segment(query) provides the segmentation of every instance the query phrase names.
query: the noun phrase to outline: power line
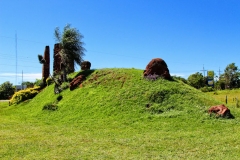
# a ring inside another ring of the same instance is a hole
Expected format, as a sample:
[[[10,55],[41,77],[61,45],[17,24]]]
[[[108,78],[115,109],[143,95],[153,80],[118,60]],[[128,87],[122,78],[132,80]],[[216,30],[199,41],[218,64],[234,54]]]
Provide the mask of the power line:
[[[3,56],[6,57],[10,57],[8,58],[13,57],[14,57],[14,54],[8,54],[0,53],[1,57]],[[19,55],[18,57],[23,58],[31,58],[29,57]],[[35,57],[36,57],[36,56],[35,55]]]
[[[29,64],[39,64],[40,65],[39,61],[37,60],[34,61],[21,59],[18,58],[18,62],[19,60],[21,64],[21,62],[27,62],[28,65]],[[6,58],[0,58],[5,61],[6,59],[9,63],[14,61],[12,59],[10,60]],[[8,65],[10,64],[5,64]],[[25,64],[26,64],[26,63],[25,63]]]
[[[94,53],[99,53],[107,55],[117,56],[129,58],[140,59],[146,59],[146,57],[133,56],[118,54],[109,53],[100,51],[92,50],[87,50]],[[46,44],[45,42],[41,42],[30,40],[29,40],[18,38],[18,40],[26,41],[35,43],[39,43]],[[187,63],[189,62],[184,63],[177,61],[179,62],[172,62],[174,61],[168,63],[173,63],[177,64],[175,63],[182,64],[187,64],[191,65],[192,64],[196,64],[194,63]],[[6,36],[0,35],[0,37],[7,38],[15,39],[12,37]],[[206,70],[202,69],[204,70],[200,70],[204,72],[204,76],[205,75],[205,71],[208,71]],[[18,58],[19,60],[19,57]]]
[[[104,52],[100,51],[92,50],[87,50],[94,53],[99,53],[107,55],[117,56],[129,58],[140,59],[144,59],[145,61],[146,57],[133,56],[129,55],[131,56],[127,55],[117,54]],[[43,45],[43,42],[39,42],[30,40],[22,39],[18,38],[18,40],[20,40],[32,42],[37,43],[42,43]],[[174,63],[177,64],[175,63],[182,64],[188,64],[190,65],[194,63],[190,63],[186,62],[188,63],[176,62],[172,62],[170,63]],[[8,38],[12,38],[13,40],[13,37],[9,37],[0,35],[0,37]],[[46,44],[45,42],[44,44]]]
[[[36,41],[23,39],[19,38],[21,39],[17,39],[21,41],[26,41],[34,43],[46,44],[50,44],[49,43]],[[2,36],[1,34],[0,37],[5,38],[16,39],[14,37]]]
[[[15,84],[17,84],[17,32],[15,35],[15,43],[16,57],[16,75]],[[17,87],[16,90],[17,92]]]

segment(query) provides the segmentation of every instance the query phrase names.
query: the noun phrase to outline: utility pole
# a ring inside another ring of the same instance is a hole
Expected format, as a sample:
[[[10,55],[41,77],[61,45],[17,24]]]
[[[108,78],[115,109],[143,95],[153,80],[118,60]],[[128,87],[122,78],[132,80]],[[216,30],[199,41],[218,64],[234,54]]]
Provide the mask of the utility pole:
[[[15,78],[16,90],[17,92],[17,31],[15,34],[15,45],[16,59],[16,77]]]
[[[218,70],[219,76],[220,79],[220,75],[221,71],[219,66],[219,72]]]
[[[23,91],[23,69],[22,71],[22,85],[21,86]]]
[[[204,64],[203,66],[203,70],[199,70],[202,71],[203,71],[203,74],[205,78],[205,71],[208,71],[204,69]]]

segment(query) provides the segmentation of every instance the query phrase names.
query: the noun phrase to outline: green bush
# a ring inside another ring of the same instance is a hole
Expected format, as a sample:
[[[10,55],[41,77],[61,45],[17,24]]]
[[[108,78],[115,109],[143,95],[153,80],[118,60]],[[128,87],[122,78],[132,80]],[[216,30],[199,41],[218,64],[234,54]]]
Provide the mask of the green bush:
[[[26,100],[31,99],[37,95],[39,93],[40,87],[36,87],[32,88],[29,88],[25,90],[21,90],[17,92],[15,92],[10,101],[10,104],[17,104]]]
[[[36,87],[40,87],[42,90],[45,86],[43,80],[44,79],[36,79],[35,83],[34,81],[34,86]]]
[[[235,98],[236,103],[236,107],[239,108],[240,106],[240,104],[238,98]]]
[[[69,77],[67,79],[68,82],[73,82],[71,81],[75,78]]]
[[[49,103],[45,105],[44,106],[42,110],[52,110],[53,111],[58,109],[58,108],[57,104],[53,103]]]
[[[58,96],[55,102],[51,102],[44,105],[42,109],[43,110],[50,110],[54,111],[58,109],[58,105],[57,107],[58,102],[64,97],[62,95],[58,95]]]
[[[47,86],[51,85],[53,82],[52,78],[48,77],[46,80]]]
[[[61,99],[62,101],[63,96],[62,95],[58,95],[57,100],[58,103]]]
[[[171,94],[168,90],[162,90],[160,91],[154,92],[154,93],[150,95],[149,100],[156,103],[161,103],[166,99],[168,99]]]
[[[209,92],[214,91],[214,88],[213,87],[209,87],[205,86],[206,87],[202,87],[200,90],[203,92]]]
[[[68,82],[63,82],[61,85],[61,89],[64,90],[68,88],[69,88],[70,83]]]

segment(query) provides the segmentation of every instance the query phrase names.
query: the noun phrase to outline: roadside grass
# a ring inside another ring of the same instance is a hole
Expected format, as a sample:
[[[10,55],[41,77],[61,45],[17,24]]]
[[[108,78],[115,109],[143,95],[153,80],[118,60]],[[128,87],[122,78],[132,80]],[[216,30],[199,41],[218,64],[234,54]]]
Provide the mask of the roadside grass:
[[[223,104],[233,107],[237,107],[236,104],[238,99],[239,103],[239,106],[238,106],[240,109],[240,89],[235,89],[233,90],[223,90],[211,92],[207,92],[207,94],[211,96],[215,99],[219,101]],[[227,102],[226,100],[227,98]]]
[[[52,110],[42,110],[44,105],[55,102],[59,95],[55,95],[53,91],[54,87],[53,85],[48,86],[34,98],[17,105],[8,106],[8,103],[0,103],[0,158],[3,159],[238,159],[240,155],[239,151],[240,143],[239,109],[235,107],[230,108],[236,119],[226,119],[210,117],[207,112],[208,107],[221,103],[208,94],[203,93],[177,80],[169,81],[161,79],[154,81],[147,80],[142,77],[142,70],[132,69],[102,69],[100,70],[95,70],[89,74],[86,81],[82,84],[82,88],[78,88],[72,91],[66,89],[60,94],[63,98],[57,103],[58,109],[54,111]]]

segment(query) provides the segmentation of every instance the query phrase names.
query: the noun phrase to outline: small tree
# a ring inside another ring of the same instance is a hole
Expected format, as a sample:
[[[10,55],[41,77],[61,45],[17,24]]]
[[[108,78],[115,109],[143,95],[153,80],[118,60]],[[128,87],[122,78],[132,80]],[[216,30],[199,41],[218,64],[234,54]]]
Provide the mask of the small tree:
[[[14,93],[15,89],[13,85],[8,81],[4,82],[4,83],[0,85],[0,99],[9,99]]]
[[[224,75],[226,87],[227,88],[231,89],[232,88],[236,88],[240,85],[239,82],[240,73],[238,67],[234,64],[236,63],[232,63],[228,65],[224,71]]]
[[[219,78],[218,76],[218,79],[215,83],[214,85],[215,89],[220,90],[224,90],[226,85],[225,84],[225,78],[223,74],[221,74]]]
[[[193,74],[188,77],[188,84],[194,87],[195,88],[199,89],[200,88],[205,86],[206,84],[206,78],[204,77],[203,76],[201,73],[197,72],[198,73]]]

